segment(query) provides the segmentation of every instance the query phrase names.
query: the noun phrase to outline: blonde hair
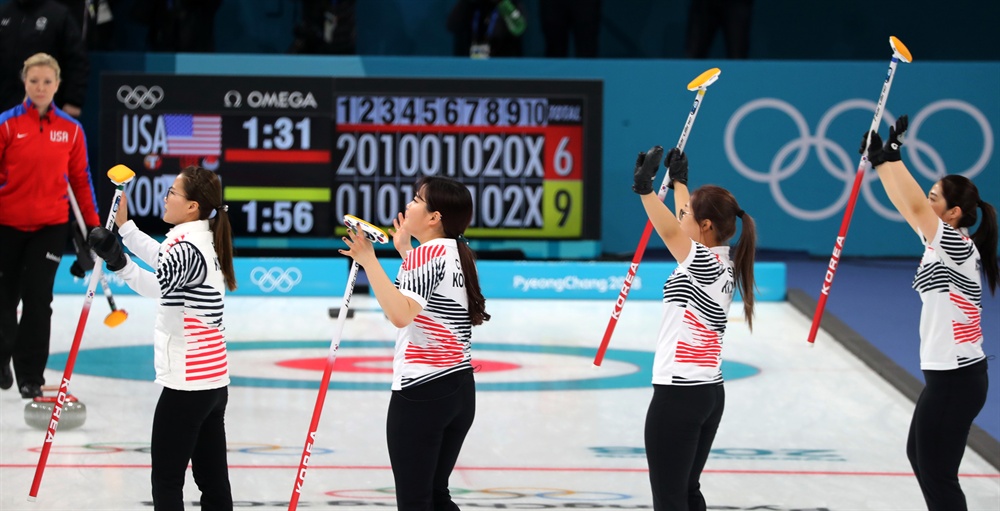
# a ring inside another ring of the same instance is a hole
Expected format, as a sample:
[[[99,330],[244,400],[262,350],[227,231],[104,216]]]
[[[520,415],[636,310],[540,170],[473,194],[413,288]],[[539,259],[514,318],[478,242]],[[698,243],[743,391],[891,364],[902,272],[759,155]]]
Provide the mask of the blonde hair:
[[[22,81],[26,80],[27,73],[30,68],[38,66],[47,66],[51,68],[55,71],[57,81],[61,81],[61,69],[56,59],[47,53],[36,53],[24,61],[24,65],[21,72],[21,77]]]

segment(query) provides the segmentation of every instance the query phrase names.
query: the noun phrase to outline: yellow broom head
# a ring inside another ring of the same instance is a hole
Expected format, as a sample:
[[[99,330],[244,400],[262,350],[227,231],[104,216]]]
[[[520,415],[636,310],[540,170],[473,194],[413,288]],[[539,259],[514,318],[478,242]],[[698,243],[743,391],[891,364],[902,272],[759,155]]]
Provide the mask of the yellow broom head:
[[[721,72],[720,68],[713,68],[704,72],[689,83],[687,87],[689,91],[693,91],[706,88],[717,80]]]

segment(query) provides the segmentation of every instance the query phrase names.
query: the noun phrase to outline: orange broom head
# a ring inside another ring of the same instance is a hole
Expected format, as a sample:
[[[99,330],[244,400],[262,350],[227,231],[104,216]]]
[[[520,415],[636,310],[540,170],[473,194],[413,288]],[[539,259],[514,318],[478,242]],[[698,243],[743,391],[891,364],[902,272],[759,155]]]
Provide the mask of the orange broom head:
[[[112,328],[117,326],[123,323],[128,317],[127,312],[121,309],[118,309],[108,314],[104,320],[104,324]]]
[[[135,174],[130,168],[122,164],[118,164],[111,168],[107,173],[110,180],[119,185],[124,184],[134,178]]]
[[[720,68],[713,68],[704,72],[689,83],[687,87],[689,91],[693,91],[706,88],[717,80],[721,72]]]
[[[895,55],[899,57],[903,61],[907,63],[912,62],[912,56],[910,52],[907,48],[899,39],[894,36],[890,36],[890,44],[893,49]]]

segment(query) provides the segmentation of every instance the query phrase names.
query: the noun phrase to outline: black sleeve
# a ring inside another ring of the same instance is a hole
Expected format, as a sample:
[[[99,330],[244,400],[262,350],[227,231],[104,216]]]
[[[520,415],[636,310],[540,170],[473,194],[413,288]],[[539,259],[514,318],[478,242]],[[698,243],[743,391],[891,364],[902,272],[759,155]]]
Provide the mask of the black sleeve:
[[[80,28],[67,10],[62,33],[61,48],[61,53],[58,59],[61,70],[61,80],[60,91],[63,97],[64,104],[71,104],[82,108],[85,101],[89,71],[89,62]]]

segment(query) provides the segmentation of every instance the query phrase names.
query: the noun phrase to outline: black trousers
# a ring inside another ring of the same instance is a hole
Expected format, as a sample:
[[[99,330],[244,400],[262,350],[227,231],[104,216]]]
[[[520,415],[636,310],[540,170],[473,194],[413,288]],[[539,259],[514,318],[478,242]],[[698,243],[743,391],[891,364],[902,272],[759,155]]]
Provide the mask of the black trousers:
[[[700,490],[700,476],[708,458],[725,407],[725,393],[723,384],[690,386],[654,385],[654,392],[647,414],[645,426],[645,446],[653,497],[654,511],[706,511],[706,504]]]
[[[197,391],[182,391],[164,388],[156,407],[152,426],[151,455],[152,471],[151,475],[153,504],[156,511],[169,511],[184,510],[183,491],[186,469],[190,461],[195,482],[202,493],[200,501],[200,509],[211,511],[220,510],[230,511],[234,508],[228,474],[227,448],[224,417],[228,399],[228,386],[216,389]]]
[[[593,58],[597,56],[601,14],[601,0],[545,0],[539,3],[539,16],[545,43],[545,57],[569,57],[569,42],[572,34],[576,58]]]
[[[43,375],[49,353],[54,278],[67,243],[68,224],[61,224],[30,232],[21,231],[7,226],[0,226],[0,306],[0,364],[6,365],[12,359],[18,388],[27,384],[44,385]],[[17,317],[17,308],[19,301],[23,305],[19,324]]]
[[[686,58],[707,58],[717,31],[723,31],[726,59],[747,59],[749,54],[750,31],[753,0],[699,0],[691,2],[688,14],[685,54]]]
[[[987,361],[983,360],[970,366],[954,370],[942,371],[924,370],[925,386],[916,403],[907,441],[907,456],[917,478],[929,511],[962,511],[967,509],[965,497],[959,483],[958,473],[972,423],[985,404],[988,386]]]
[[[395,484],[397,509],[401,511],[442,511],[459,509],[449,496],[448,481],[475,415],[475,386],[473,374],[470,370],[454,374],[413,387],[392,392],[387,417],[387,434],[388,448]]]

